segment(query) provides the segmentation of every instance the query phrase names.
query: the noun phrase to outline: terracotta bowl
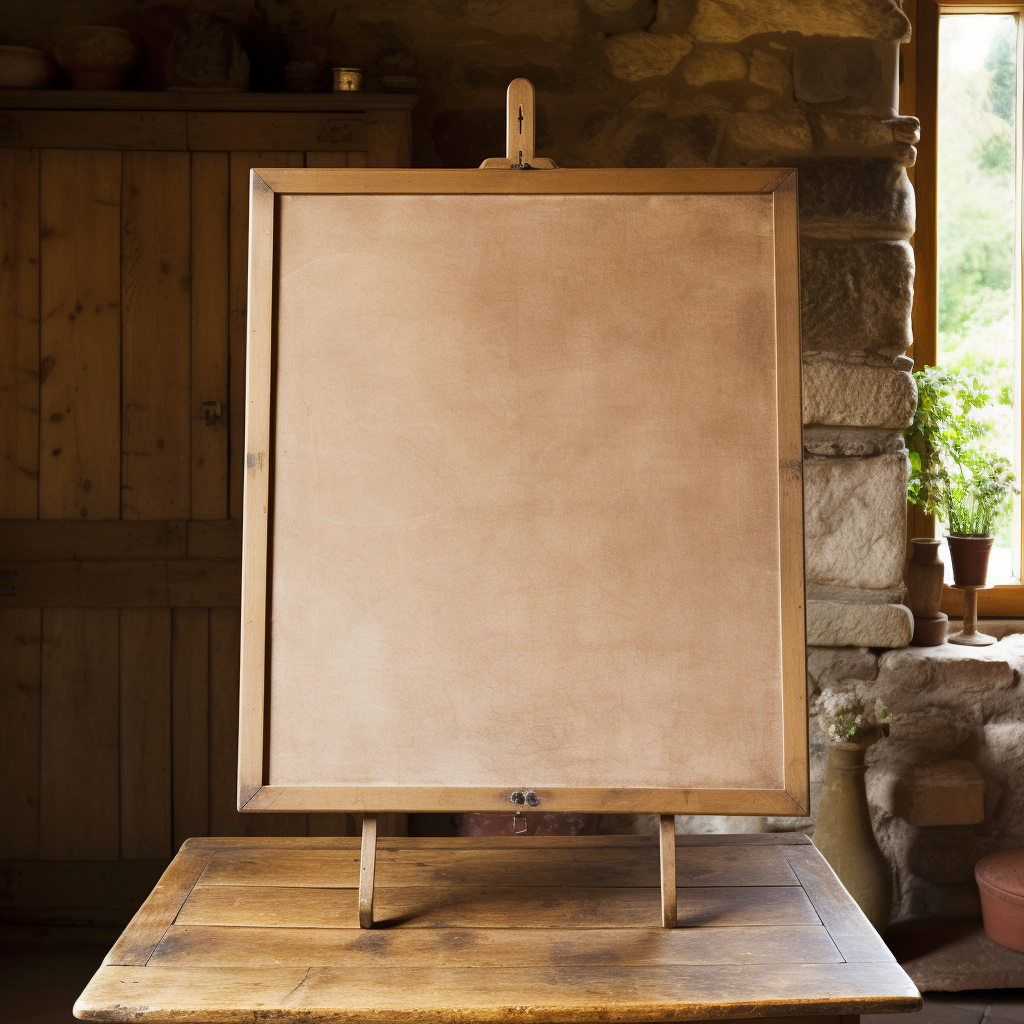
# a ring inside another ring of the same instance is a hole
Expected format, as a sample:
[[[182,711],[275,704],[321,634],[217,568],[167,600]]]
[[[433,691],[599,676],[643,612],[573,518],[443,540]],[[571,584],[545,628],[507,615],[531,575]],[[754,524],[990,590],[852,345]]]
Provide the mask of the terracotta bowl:
[[[30,47],[14,46],[0,46],[0,88],[33,89],[41,89],[48,88],[53,80],[56,69],[53,59],[44,51]]]
[[[980,890],[984,927],[987,934],[994,942],[1017,951],[1024,952],[1024,847],[996,852],[984,858],[975,866],[975,876]]]

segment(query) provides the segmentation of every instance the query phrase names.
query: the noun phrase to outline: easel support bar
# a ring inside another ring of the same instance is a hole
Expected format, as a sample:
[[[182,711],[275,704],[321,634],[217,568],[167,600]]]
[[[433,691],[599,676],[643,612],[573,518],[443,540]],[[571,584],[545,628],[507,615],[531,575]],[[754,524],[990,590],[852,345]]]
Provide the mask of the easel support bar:
[[[359,914],[359,927],[365,929],[373,929],[373,896],[377,832],[377,820],[375,815],[364,815],[362,825],[362,835],[360,864],[358,908]]]
[[[668,928],[675,928],[677,923],[677,904],[675,842],[675,815],[661,815],[659,820],[662,926]]]

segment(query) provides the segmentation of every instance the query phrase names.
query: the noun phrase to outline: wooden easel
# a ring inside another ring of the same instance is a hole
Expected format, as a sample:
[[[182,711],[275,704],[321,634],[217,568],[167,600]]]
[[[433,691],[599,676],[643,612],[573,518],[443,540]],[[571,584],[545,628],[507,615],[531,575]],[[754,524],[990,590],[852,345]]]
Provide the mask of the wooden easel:
[[[535,156],[535,90],[531,82],[523,77],[512,81],[507,91],[506,140],[506,158],[488,158],[480,165],[482,169],[557,169],[553,159]],[[677,905],[675,851],[675,815],[659,815],[661,903],[662,927],[675,928],[677,921]],[[374,878],[376,854],[377,822],[375,815],[363,815],[358,904],[360,928],[369,929],[373,927]],[[522,803],[522,793],[516,792],[509,797],[513,803]]]

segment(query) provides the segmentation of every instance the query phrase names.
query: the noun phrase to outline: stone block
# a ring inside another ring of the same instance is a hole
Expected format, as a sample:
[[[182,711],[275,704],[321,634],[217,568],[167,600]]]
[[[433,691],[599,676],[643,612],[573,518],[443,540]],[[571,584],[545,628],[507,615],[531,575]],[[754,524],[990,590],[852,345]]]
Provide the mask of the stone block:
[[[799,172],[800,231],[805,236],[844,238],[910,239],[915,229],[915,198],[905,168],[898,162],[886,158],[814,157],[793,161]]]
[[[804,365],[802,373],[803,423],[810,424],[899,429],[907,427],[913,422],[917,399],[916,387],[912,375],[904,371],[880,367],[821,361]]]
[[[908,459],[903,454],[879,456],[875,458],[809,459],[804,462],[805,569],[808,582],[830,586],[853,587],[876,590],[902,586],[902,575],[905,553],[906,487],[909,471]]]
[[[799,109],[767,110],[762,112],[740,111],[733,115],[728,125],[728,138],[737,151],[745,155],[771,155],[779,160],[804,155],[811,151],[813,143],[809,125],[803,111]]]
[[[701,48],[693,53],[687,60],[683,70],[684,78],[688,84],[699,87],[714,82],[733,81],[745,78],[747,74],[747,64],[743,55],[738,50],[714,48]]]
[[[813,425],[804,427],[803,444],[805,453],[812,456],[829,457],[851,456],[858,457],[870,457],[885,454],[898,454],[905,450],[901,433],[893,431]]]
[[[908,863],[911,870],[922,879],[940,885],[957,885],[974,882],[974,868],[978,861],[992,851],[995,845],[991,836],[977,834],[956,826],[930,828],[917,834],[911,842],[908,853]]]
[[[850,680],[868,681],[876,679],[878,674],[878,656],[866,647],[808,647],[807,652],[807,666],[808,680],[818,690],[829,688],[844,688]]]
[[[797,100],[808,103],[829,103],[852,99],[866,100],[871,97],[881,82],[881,63],[869,42],[856,39],[825,38],[804,33],[812,37],[803,39],[794,53],[793,64],[794,93]]]
[[[756,48],[751,55],[750,64],[749,79],[752,83],[782,95],[792,91],[792,80],[788,67],[778,57]]]
[[[685,55],[690,52],[692,44],[685,36],[653,34],[645,31],[635,31],[612,36],[605,40],[605,53],[614,76],[624,81],[638,81],[652,77],[668,75]]]
[[[894,141],[891,129],[878,117],[834,109],[827,110],[810,112],[809,116],[816,139],[828,151],[833,152],[844,147],[852,151],[887,147],[895,154]]]
[[[807,644],[827,646],[849,645],[879,647],[903,647],[910,642],[913,632],[913,621],[909,609],[902,605],[870,604],[807,600]]]
[[[938,753],[948,753],[960,747],[974,732],[974,722],[962,712],[951,708],[927,707],[919,710],[894,713],[889,735],[892,742]]]
[[[896,814],[917,826],[958,825],[976,824],[984,821],[984,780],[978,767],[970,761],[949,760],[932,764],[914,766],[906,777],[899,780],[896,789]]]
[[[920,121],[917,117],[906,115],[888,119],[882,122],[890,129],[894,141],[915,145],[920,141]]]
[[[912,342],[911,313],[913,299],[914,253],[908,241],[845,241],[805,237],[801,241],[801,302],[802,342],[805,352],[876,353],[890,359],[903,353]],[[889,377],[889,395],[897,404],[898,417],[904,416],[911,393],[905,381]],[[883,426],[895,421],[871,421],[866,411],[859,419],[844,421],[833,419],[824,422],[864,426]],[[868,388],[882,386],[883,376],[865,379]],[[879,402],[885,399],[880,394],[874,406],[880,413]]]
[[[594,17],[598,26],[607,34],[627,32],[631,30],[641,30],[649,25],[660,7],[651,0],[585,0],[587,9]]]
[[[1013,687],[1016,681],[1015,666],[1019,666],[1022,657],[1007,646],[1007,641],[1002,641],[986,648],[970,648],[948,644],[933,648],[908,648],[883,654],[879,662],[878,692],[889,694],[903,693],[907,699],[916,693],[946,693],[972,700],[979,695],[989,695]]]
[[[889,41],[909,39],[910,23],[895,0],[846,0],[838,4],[831,0],[763,0],[753,3],[748,0],[698,0],[697,9],[689,30],[695,39],[708,42],[732,43],[763,33],[794,32],[807,36],[836,36]]]

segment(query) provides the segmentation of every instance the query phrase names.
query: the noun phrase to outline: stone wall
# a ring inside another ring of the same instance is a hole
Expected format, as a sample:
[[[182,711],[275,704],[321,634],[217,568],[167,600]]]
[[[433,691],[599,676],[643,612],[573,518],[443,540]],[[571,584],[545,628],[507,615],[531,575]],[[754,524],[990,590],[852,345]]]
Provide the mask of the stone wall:
[[[396,62],[419,75],[421,99],[414,116],[414,162],[418,165],[473,166],[503,150],[504,91],[511,77],[528,75],[538,89],[538,151],[565,166],[643,166],[788,165],[799,167],[801,220],[808,624],[810,644],[898,647],[909,642],[911,613],[901,604],[907,462],[898,431],[910,422],[916,398],[905,349],[909,346],[913,269],[914,198],[905,170],[916,159],[917,119],[897,116],[898,48],[910,26],[895,0],[501,0],[387,0],[374,4],[345,0],[190,0],[188,7],[222,15],[238,29],[253,55],[253,75],[266,79],[259,52],[364,66],[369,85]],[[51,46],[66,25],[111,20],[137,28],[149,9],[120,0],[9,0],[1,41]]]
[[[954,917],[981,914],[973,867],[981,857],[998,849],[1024,845],[1024,796],[1018,784],[1024,773],[1024,634],[1010,632],[993,647],[974,649],[952,646],[881,652],[860,648],[817,648],[810,653],[808,687],[813,698],[823,687],[858,690],[870,700],[881,697],[895,713],[889,735],[869,750],[867,783],[875,834],[893,869],[895,884],[893,921],[931,916]],[[812,811],[815,817],[824,779],[826,752],[823,735],[811,730]],[[997,635],[1023,626],[986,624],[986,631]],[[773,826],[810,823],[770,822]]]

